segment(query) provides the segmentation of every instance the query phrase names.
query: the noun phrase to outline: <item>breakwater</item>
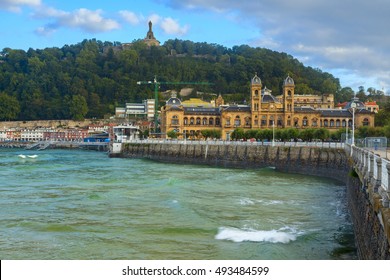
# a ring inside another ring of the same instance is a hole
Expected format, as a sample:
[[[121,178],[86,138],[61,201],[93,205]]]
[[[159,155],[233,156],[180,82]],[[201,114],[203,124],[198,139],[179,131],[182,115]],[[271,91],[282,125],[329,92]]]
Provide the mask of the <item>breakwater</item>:
[[[279,171],[320,176],[332,178],[344,182],[349,170],[347,157],[343,149],[339,148],[324,148],[301,146],[303,147],[296,147],[260,145],[208,144],[190,143],[185,144],[164,142],[162,143],[131,143],[121,144],[120,153],[111,153],[112,156],[135,158],[145,158],[163,162],[191,164],[200,164],[223,167],[246,168],[258,168],[270,166],[274,167]]]
[[[285,146],[254,145],[193,143],[171,143],[167,142],[151,143],[112,143],[110,157],[144,158],[162,162],[185,164],[202,164],[221,167],[250,168],[258,168],[271,166],[281,171],[332,178],[345,183],[347,188],[348,204],[354,226],[359,258],[364,259],[390,259],[390,211],[388,206],[383,206],[382,199],[375,190],[375,186],[362,176],[359,168],[367,169],[369,165],[361,163],[361,159],[351,158],[343,148],[336,148],[303,146],[299,147]]]

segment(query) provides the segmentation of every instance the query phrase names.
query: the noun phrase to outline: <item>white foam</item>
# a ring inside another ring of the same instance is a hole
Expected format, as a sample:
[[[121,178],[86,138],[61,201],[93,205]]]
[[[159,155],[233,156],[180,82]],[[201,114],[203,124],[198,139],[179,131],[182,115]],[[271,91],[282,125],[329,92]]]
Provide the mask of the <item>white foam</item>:
[[[21,158],[26,158],[26,156],[22,154],[21,154],[17,156]]]
[[[27,157],[32,158],[37,158],[39,156],[37,155],[27,155]]]
[[[281,231],[287,229],[283,228],[278,230],[262,231],[250,229],[245,229],[245,230],[234,228],[230,228],[220,227],[218,234],[214,237],[218,240],[229,240],[235,242],[243,242],[247,241],[254,242],[259,242],[282,243],[288,243],[291,241],[295,241],[297,236],[292,233]]]
[[[240,199],[240,205],[253,205],[255,202],[248,198],[244,198]]]

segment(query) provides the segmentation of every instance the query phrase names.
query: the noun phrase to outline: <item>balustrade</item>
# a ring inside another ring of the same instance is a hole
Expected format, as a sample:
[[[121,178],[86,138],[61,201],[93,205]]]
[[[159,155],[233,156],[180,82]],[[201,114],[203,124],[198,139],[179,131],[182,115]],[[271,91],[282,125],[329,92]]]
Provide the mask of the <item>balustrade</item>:
[[[348,149],[352,149],[352,159],[355,165],[356,170],[362,175],[362,179],[366,182],[370,182],[374,186],[374,191],[380,194],[382,198],[382,205],[385,207],[389,207],[390,195],[389,183],[390,181],[390,161],[371,151],[360,148],[353,146],[346,145],[346,151],[349,152]]]

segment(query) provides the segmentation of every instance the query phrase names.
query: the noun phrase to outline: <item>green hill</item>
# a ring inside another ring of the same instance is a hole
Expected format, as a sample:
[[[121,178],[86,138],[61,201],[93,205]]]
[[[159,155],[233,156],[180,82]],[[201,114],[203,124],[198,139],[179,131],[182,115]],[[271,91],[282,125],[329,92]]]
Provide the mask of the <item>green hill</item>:
[[[127,102],[139,102],[147,98],[153,98],[154,86],[137,86],[137,81],[152,80],[156,74],[159,81],[174,82],[211,82],[213,86],[190,86],[199,91],[220,94],[229,102],[242,102],[249,99],[249,86],[250,80],[256,72],[261,78],[264,86],[272,90],[274,94],[280,93],[283,81],[288,74],[295,80],[297,94],[310,94],[337,93],[341,90],[339,80],[328,73],[305,66],[290,55],[262,48],[254,48],[244,45],[227,48],[220,45],[179,40],[169,40],[159,47],[148,47],[141,41],[135,41],[129,45],[122,45],[117,42],[103,42],[92,39],[73,45],[66,45],[61,48],[31,49],[27,51],[5,48],[0,54],[0,120],[72,119],[93,118],[100,118],[107,114],[113,114],[116,106],[120,106]],[[189,87],[184,85],[161,85],[160,91]]]

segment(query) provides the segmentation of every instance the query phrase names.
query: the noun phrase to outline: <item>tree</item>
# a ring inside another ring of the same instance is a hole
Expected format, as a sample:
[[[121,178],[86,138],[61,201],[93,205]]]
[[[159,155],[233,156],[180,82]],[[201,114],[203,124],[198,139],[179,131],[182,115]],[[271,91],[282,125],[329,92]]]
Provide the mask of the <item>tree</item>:
[[[18,101],[15,97],[9,96],[4,93],[0,93],[0,120],[12,120],[17,119],[17,117],[20,112],[20,106]]]
[[[178,137],[178,133],[174,130],[171,130],[167,132],[167,136],[172,139],[176,139]]]
[[[88,111],[88,106],[85,98],[81,95],[73,95],[70,101],[69,108],[70,115],[73,120],[78,120],[76,121],[84,120],[85,117]]]

